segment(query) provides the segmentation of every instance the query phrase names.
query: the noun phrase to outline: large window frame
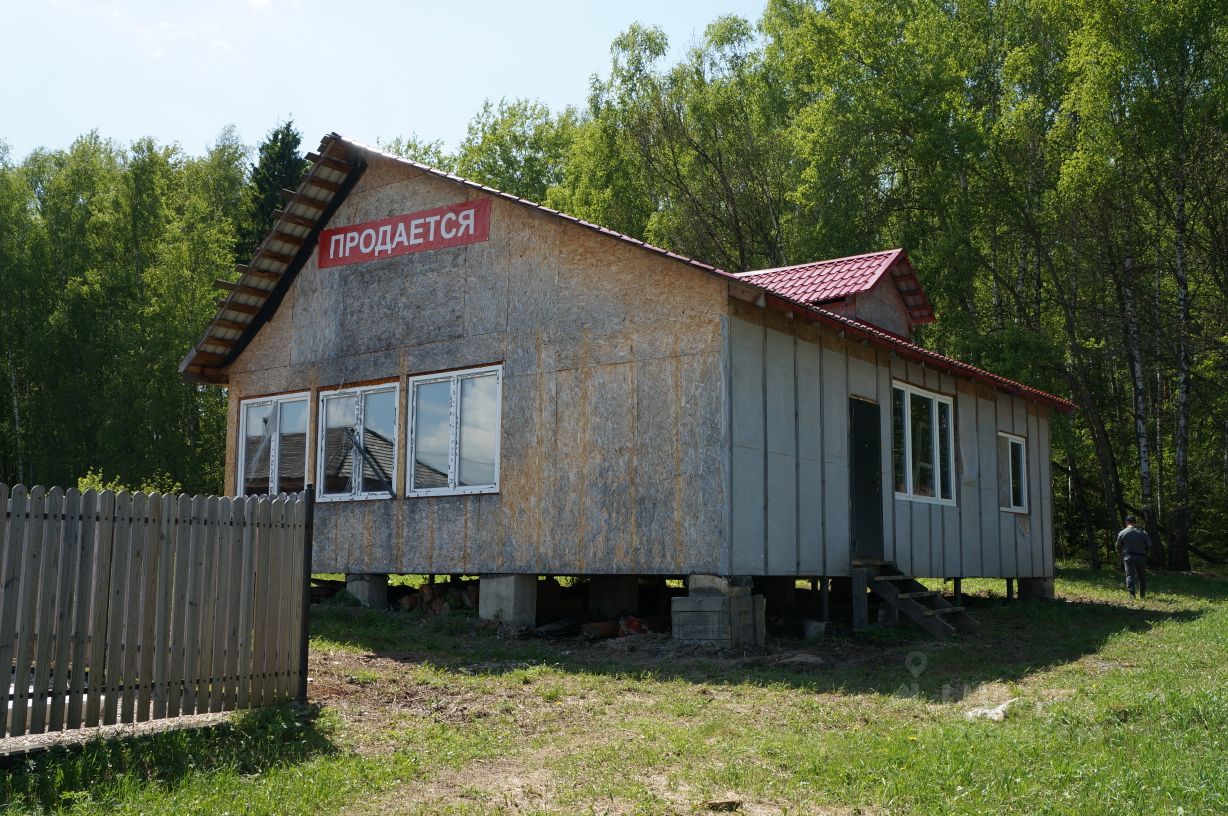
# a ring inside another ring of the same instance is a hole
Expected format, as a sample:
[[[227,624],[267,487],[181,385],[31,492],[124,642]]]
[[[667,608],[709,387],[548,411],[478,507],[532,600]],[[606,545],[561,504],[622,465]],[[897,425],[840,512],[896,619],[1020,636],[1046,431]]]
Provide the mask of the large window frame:
[[[500,467],[503,365],[497,364],[481,367],[409,377],[407,385],[408,417],[405,444],[407,468],[405,497],[413,497],[486,494],[498,493],[500,488]],[[462,386],[464,381],[494,375],[494,390],[493,483],[466,486],[459,483],[461,434]],[[416,450],[419,413],[418,388],[437,383],[449,383],[447,473],[448,486],[430,487],[416,487]]]
[[[318,395],[316,471],[317,475],[316,499],[321,502],[356,501],[395,498],[399,483],[400,417],[400,380],[368,385],[321,390]],[[389,490],[363,490],[363,468],[367,467],[371,453],[366,443],[366,403],[369,396],[378,393],[392,393],[392,437],[390,443],[392,470],[388,475]],[[352,446],[348,455],[351,485],[351,491],[330,493],[326,491],[327,440],[329,431],[328,408],[329,400],[355,398],[353,422],[348,429],[361,451]]]
[[[956,507],[956,466],[954,436],[955,412],[953,398],[900,381],[892,381],[892,449],[893,481],[896,485],[895,497],[902,500]],[[914,443],[913,434],[914,401],[929,401],[930,449],[933,461],[927,465],[932,469],[933,495],[921,494],[915,480],[917,447]],[[903,449],[904,491],[897,489],[900,481],[896,472],[897,463],[895,435],[899,429],[895,414],[897,408],[896,391],[903,394]],[[942,433],[943,406],[946,414],[946,431]],[[944,457],[946,464],[944,480]]]
[[[997,435],[1000,441],[999,458],[1003,456],[1001,442],[1005,442],[1005,458],[999,468],[1000,480],[1004,474],[1005,479],[1000,488],[1000,509],[1004,512],[1027,514],[1029,510],[1027,457],[1026,438],[1000,430]]]
[[[303,471],[304,488],[308,481],[307,439],[310,435],[310,391],[304,391],[250,398],[240,401],[237,452],[235,494],[239,496],[254,495],[278,495],[280,468],[281,440],[280,425],[283,405],[303,402],[308,412],[304,434]],[[270,406],[272,426],[267,437],[269,443],[267,489],[264,493],[248,493],[246,489],[248,480],[247,468],[249,459],[247,450],[249,409],[261,406]]]

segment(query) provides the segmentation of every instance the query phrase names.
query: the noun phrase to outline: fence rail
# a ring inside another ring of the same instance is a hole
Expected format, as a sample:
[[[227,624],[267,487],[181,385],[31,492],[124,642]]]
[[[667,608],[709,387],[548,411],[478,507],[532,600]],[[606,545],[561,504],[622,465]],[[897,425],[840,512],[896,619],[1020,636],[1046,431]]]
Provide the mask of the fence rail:
[[[305,683],[305,627],[309,532],[312,504],[310,493],[265,497],[235,498],[33,488],[0,486],[0,644],[0,672],[9,669],[7,705],[0,713],[0,737],[256,707],[300,697]]]

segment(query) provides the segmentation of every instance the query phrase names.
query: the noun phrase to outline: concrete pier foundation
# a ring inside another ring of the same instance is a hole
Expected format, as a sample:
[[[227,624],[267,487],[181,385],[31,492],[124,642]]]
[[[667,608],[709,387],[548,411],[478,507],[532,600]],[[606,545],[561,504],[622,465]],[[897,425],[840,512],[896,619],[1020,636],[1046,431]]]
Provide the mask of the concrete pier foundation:
[[[484,620],[498,620],[513,626],[529,628],[536,626],[537,606],[537,576],[516,574],[488,574],[480,576],[479,615]]]
[[[376,609],[386,609],[388,602],[388,575],[380,573],[358,573],[346,575],[346,590],[365,606]]]
[[[1019,578],[1018,583],[1018,599],[1023,600],[1038,599],[1051,600],[1055,598],[1054,578]]]

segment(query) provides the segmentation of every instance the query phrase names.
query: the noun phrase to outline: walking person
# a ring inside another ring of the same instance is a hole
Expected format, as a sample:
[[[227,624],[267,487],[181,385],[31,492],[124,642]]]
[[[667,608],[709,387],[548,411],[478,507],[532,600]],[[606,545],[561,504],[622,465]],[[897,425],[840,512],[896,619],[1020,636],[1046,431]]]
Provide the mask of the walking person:
[[[1137,517],[1129,514],[1125,519],[1126,527],[1119,532],[1116,539],[1116,553],[1122,558],[1126,581],[1126,587],[1132,597],[1137,594],[1140,599],[1146,596],[1146,576],[1147,558],[1150,547],[1150,538],[1148,534],[1137,527]]]

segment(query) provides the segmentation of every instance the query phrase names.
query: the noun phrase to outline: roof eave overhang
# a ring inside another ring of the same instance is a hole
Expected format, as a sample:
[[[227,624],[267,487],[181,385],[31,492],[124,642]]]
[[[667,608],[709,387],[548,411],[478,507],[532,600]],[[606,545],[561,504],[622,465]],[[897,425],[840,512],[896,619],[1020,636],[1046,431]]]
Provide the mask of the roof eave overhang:
[[[901,357],[929,365],[966,380],[985,385],[1036,403],[1045,405],[1065,414],[1072,414],[1078,407],[1073,402],[920,347],[870,326],[816,306],[792,300],[764,289],[764,305],[802,316],[816,323],[824,324],[846,334],[889,349]]]
[[[217,312],[200,339],[180,363],[179,369],[185,381],[222,385],[228,382],[228,368],[275,313],[293,281],[314,250],[320,233],[366,169],[366,163],[361,156],[352,154],[335,133],[323,138],[317,153],[307,155],[312,164],[294,191],[282,191],[286,202],[249,264],[238,267],[239,279],[232,284],[220,284],[229,292],[218,304]]]

